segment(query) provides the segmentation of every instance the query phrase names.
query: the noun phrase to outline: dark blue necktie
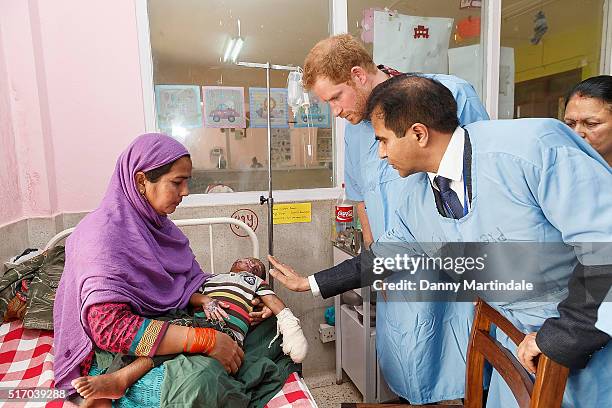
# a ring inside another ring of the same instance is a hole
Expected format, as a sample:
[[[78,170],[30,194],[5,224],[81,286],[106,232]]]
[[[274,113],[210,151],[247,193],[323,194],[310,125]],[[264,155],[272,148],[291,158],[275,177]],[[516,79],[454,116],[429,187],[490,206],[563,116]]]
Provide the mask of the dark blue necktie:
[[[442,201],[448,211],[449,208],[452,212],[451,216],[456,219],[463,217],[464,210],[462,205],[455,191],[450,188],[451,180],[447,178],[440,176],[436,176],[434,180],[439,188]]]

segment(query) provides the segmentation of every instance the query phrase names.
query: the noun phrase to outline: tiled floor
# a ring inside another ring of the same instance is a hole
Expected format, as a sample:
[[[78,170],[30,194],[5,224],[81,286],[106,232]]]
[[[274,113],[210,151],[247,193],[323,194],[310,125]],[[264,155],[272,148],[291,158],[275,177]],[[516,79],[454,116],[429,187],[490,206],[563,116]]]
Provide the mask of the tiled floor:
[[[342,384],[337,385],[333,374],[329,375],[325,374],[325,375],[307,378],[305,380],[319,408],[338,408],[342,402],[362,402],[362,398],[360,393],[350,380],[346,380]]]
[[[336,384],[334,375],[325,374],[323,375],[307,378],[305,380],[319,408],[339,408],[342,402],[363,402],[362,397],[360,393],[350,380],[345,378],[344,382],[339,385]],[[461,400],[455,400],[451,401],[443,401],[442,404],[455,405],[461,405]]]

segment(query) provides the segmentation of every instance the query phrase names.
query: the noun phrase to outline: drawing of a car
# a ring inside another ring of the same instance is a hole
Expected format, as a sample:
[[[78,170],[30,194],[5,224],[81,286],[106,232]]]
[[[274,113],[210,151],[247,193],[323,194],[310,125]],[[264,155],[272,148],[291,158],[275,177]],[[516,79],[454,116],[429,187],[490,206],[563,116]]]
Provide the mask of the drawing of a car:
[[[302,120],[303,122],[307,122],[309,117],[312,121],[317,120],[318,122],[322,122],[325,118],[325,115],[321,113],[321,109],[317,103],[314,103],[310,106],[309,110],[308,115],[304,112],[302,115]]]
[[[236,118],[240,116],[240,115],[236,110],[231,108],[224,104],[219,104],[216,109],[210,112],[209,116],[211,116],[214,122],[218,122],[222,119],[226,119],[230,122],[234,122]]]

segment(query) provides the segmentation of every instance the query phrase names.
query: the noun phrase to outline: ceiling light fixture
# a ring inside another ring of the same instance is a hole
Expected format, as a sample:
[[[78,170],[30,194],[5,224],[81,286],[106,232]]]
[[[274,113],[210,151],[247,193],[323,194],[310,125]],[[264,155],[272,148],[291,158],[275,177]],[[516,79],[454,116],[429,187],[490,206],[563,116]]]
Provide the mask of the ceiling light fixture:
[[[237,20],[238,28],[238,36],[230,38],[226,46],[223,57],[223,62],[228,62],[235,63],[239,55],[244,44],[244,40],[241,36],[240,31],[240,19]]]
[[[236,38],[230,38],[226,46],[223,58],[223,62],[228,62],[229,59],[234,47],[235,41],[236,43]]]
[[[236,62],[239,54],[243,46],[244,42],[244,41],[241,37],[237,37],[235,40],[233,49],[230,57],[232,62]]]

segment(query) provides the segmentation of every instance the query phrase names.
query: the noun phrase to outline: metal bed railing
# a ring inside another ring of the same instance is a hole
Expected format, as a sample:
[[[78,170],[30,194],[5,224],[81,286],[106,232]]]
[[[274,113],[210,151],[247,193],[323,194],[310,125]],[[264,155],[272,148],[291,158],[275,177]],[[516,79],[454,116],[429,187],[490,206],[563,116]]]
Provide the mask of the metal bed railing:
[[[215,218],[204,218],[173,220],[176,225],[180,227],[189,226],[208,225],[209,234],[210,256],[211,273],[215,274],[214,267],[214,250],[213,225],[224,224],[233,224],[243,229],[247,234],[251,241],[253,257],[259,258],[259,246],[258,239],[253,230],[246,224],[242,221],[228,217],[217,217]],[[60,232],[49,240],[44,249],[46,250],[53,247],[72,233],[76,228],[70,228]]]

